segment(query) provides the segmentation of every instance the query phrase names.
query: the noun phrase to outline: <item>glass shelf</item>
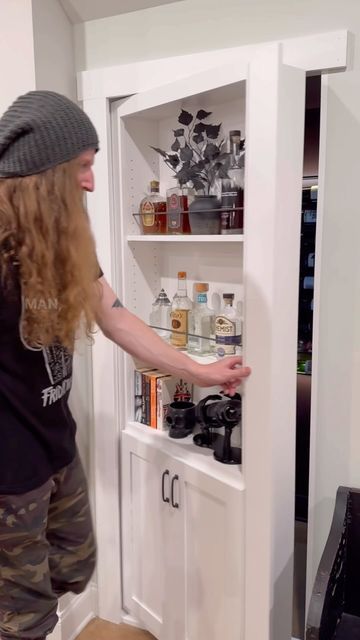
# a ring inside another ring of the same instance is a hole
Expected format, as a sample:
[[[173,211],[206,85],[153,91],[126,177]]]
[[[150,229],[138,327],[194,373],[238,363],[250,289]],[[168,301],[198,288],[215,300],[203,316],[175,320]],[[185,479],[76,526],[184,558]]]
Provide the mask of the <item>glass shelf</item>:
[[[225,243],[242,243],[244,240],[244,234],[235,234],[223,235],[219,234],[205,235],[199,235],[191,234],[185,235],[157,234],[139,235],[127,235],[127,243],[134,242],[178,242],[182,243],[197,242],[203,242],[210,243],[208,242]]]

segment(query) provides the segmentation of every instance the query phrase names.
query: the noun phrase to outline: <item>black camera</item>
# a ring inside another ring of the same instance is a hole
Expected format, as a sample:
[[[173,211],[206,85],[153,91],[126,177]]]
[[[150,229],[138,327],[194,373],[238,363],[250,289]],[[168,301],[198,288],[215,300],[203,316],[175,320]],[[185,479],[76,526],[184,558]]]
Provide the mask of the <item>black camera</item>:
[[[241,395],[236,393],[234,397],[217,395],[210,395],[199,402],[196,408],[196,417],[202,432],[194,436],[193,441],[197,446],[206,447],[213,449],[215,459],[226,464],[241,464],[241,448],[231,446],[231,441],[232,431],[241,421]],[[224,435],[218,433],[219,428],[224,428]]]

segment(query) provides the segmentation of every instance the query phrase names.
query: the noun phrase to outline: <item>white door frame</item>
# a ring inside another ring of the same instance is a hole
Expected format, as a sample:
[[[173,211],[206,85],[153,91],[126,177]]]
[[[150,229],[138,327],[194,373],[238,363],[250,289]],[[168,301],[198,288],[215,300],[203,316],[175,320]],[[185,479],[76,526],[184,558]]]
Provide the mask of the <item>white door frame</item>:
[[[345,69],[347,60],[347,31],[339,31],[286,40],[281,42],[226,49],[164,59],[135,63],[78,73],[78,97],[97,129],[101,144],[101,150],[95,164],[96,191],[88,197],[88,208],[97,245],[98,258],[106,277],[121,298],[121,284],[114,265],[112,205],[111,152],[110,100],[130,95],[223,65],[248,64],[260,54],[272,51],[275,44],[281,44],[284,64],[297,67],[311,73]],[[100,617],[115,622],[123,620],[121,581],[120,479],[119,458],[119,433],[122,426],[120,393],[118,377],[120,350],[98,332],[93,349],[93,382],[94,424],[92,460],[94,484],[95,523],[98,546],[98,613]]]

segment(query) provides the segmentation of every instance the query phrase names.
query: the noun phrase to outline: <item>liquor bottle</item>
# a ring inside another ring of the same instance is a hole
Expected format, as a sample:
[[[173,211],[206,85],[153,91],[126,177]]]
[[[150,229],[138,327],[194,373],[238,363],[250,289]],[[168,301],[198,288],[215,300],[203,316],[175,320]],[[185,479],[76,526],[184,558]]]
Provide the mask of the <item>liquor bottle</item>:
[[[233,307],[234,293],[223,293],[223,306],[215,320],[215,327],[216,353],[218,357],[222,357],[226,355],[233,355],[236,353],[236,349],[240,347],[241,339],[241,318],[239,312]]]
[[[167,196],[167,232],[170,234],[187,234],[191,233],[188,210],[192,194],[190,189],[185,187],[179,187],[179,186],[167,190],[166,194]]]
[[[207,306],[207,292],[210,286],[206,283],[195,283],[194,287],[195,293],[194,305],[192,310],[189,314],[189,326],[188,351],[195,354],[204,355],[213,352],[215,343],[215,312]]]
[[[230,165],[227,171],[228,177],[221,180],[221,234],[234,234],[243,232],[243,216],[244,194],[244,164],[243,166],[244,153],[241,149],[241,134],[240,130],[230,131],[229,137],[230,149]]]
[[[150,182],[150,193],[140,202],[140,215],[143,234],[155,234],[166,233],[167,227],[166,205],[166,201],[164,197],[159,194],[159,182],[155,180]]]
[[[172,306],[170,314],[172,331],[170,337],[170,342],[174,347],[185,350],[187,346],[188,336],[188,318],[189,312],[192,308],[192,302],[188,296],[187,293],[186,272],[178,272],[178,287],[172,302]]]
[[[170,317],[171,303],[163,287],[153,303],[150,315],[150,324],[157,334],[166,341],[169,341],[170,335]]]

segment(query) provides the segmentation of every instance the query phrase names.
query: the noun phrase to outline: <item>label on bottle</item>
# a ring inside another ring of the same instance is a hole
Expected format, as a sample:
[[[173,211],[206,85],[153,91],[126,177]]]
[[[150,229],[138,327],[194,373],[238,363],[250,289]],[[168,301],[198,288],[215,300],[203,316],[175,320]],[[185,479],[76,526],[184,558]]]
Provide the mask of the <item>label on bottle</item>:
[[[189,311],[182,309],[178,309],[171,311],[170,317],[171,319],[171,327],[173,330],[171,334],[170,341],[173,346],[180,348],[186,348],[187,344],[188,322],[188,317]]]
[[[155,209],[153,204],[148,200],[146,200],[141,206],[142,219],[144,227],[145,226],[153,226],[155,222]]]
[[[169,230],[181,232],[181,205],[179,196],[175,192],[169,196],[167,203],[168,207],[168,226]]]
[[[310,224],[316,223],[316,210],[310,209],[305,209],[304,212],[304,223],[312,223]]]
[[[216,317],[215,325],[216,345],[216,349],[221,349],[221,355],[228,354],[235,354],[236,350],[236,346],[240,346],[241,339],[241,335],[236,335],[236,323],[232,322],[230,319],[225,316],[220,315]]]

